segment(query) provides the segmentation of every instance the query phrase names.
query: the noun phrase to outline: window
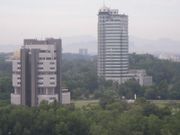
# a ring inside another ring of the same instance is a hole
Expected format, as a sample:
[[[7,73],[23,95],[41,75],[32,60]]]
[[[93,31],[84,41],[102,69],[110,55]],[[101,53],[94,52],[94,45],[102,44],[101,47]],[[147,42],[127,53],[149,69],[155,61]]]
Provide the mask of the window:
[[[21,82],[17,82],[18,85],[21,85]]]
[[[38,74],[41,75],[47,75],[51,74],[51,75],[53,74],[57,74],[57,72],[52,72],[54,71],[50,72],[51,71],[47,72],[39,71]]]
[[[41,57],[38,59],[42,60],[45,60],[45,57]]]
[[[51,60],[51,57],[47,57],[46,60]]]
[[[56,68],[54,67],[50,67],[51,70],[54,70]]]
[[[50,82],[51,85],[55,85],[55,82]]]
[[[43,82],[38,82],[38,85],[43,85]]]
[[[45,95],[46,94],[46,90],[43,88],[39,88],[38,90],[38,94],[41,95]]]
[[[40,50],[41,53],[50,53],[50,50]]]
[[[44,77],[39,77],[37,78],[42,80],[43,78]]]
[[[38,64],[42,65],[44,63],[42,62],[38,62]]]
[[[38,67],[39,70],[42,70],[44,68],[42,67]]]
[[[45,53],[47,51],[45,50],[40,50],[41,53]]]

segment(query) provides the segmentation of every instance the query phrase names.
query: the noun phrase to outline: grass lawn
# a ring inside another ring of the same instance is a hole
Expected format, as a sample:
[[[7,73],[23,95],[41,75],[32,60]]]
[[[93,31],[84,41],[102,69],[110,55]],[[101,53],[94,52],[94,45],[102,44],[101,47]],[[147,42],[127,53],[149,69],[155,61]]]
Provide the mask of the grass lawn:
[[[80,108],[84,106],[91,105],[98,105],[99,101],[100,100],[76,100],[72,101],[75,105],[76,108]],[[155,104],[160,107],[163,107],[167,105],[167,104],[171,105],[172,104],[180,104],[180,100],[149,100],[150,102]]]
[[[163,107],[168,104],[170,105],[173,104],[180,104],[180,100],[150,100],[150,102],[155,104],[160,107]]]
[[[91,105],[97,105],[99,102],[99,100],[79,100],[75,101],[71,101],[75,104],[75,107],[80,108],[84,106],[86,106],[90,104]]]

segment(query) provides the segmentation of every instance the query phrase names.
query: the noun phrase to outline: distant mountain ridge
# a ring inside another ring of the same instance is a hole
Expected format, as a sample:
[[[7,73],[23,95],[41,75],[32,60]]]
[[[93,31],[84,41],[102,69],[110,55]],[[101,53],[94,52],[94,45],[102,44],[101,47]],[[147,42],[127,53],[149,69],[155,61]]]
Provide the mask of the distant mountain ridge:
[[[156,40],[152,40],[140,38],[134,37],[131,36],[130,39],[130,52],[145,53],[169,53],[180,54],[180,41],[176,41],[171,39],[165,38],[158,39]]]
[[[164,52],[165,53],[169,53],[180,54],[180,41],[176,41],[171,39],[165,38],[154,40],[145,39],[132,36],[130,36],[129,41],[129,50],[130,52],[143,53],[148,53],[152,54],[156,53],[160,53]],[[93,36],[85,35],[81,36],[65,37],[62,38],[63,44],[63,52],[78,53],[80,47],[81,48],[87,48],[89,52],[89,54],[97,54],[97,38]],[[19,49],[20,47],[20,45],[0,45],[0,52],[11,52]]]

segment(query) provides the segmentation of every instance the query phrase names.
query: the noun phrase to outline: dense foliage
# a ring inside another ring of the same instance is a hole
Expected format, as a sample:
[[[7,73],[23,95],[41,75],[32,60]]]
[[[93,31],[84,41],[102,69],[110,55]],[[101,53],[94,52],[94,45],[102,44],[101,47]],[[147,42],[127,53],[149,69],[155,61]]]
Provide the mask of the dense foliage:
[[[159,84],[163,81],[168,83],[169,84],[174,84],[178,81],[180,81],[180,64],[179,62],[175,62],[167,60],[161,60],[151,55],[147,54],[143,55],[131,54],[129,59],[130,63],[130,69],[146,69],[147,73],[153,76],[153,77],[155,84]]]
[[[76,109],[73,105],[69,106],[60,106],[55,103],[50,105],[43,103],[37,108],[31,108],[19,106],[15,106],[0,104],[0,135],[175,135],[179,134],[180,130],[180,118],[179,105],[174,105],[170,107],[165,106],[165,107],[160,108],[155,105],[145,101],[146,100],[138,100],[133,104],[128,104],[120,100],[112,101],[107,100],[107,104],[102,106],[103,105],[99,105],[93,106],[89,105],[82,108]]]
[[[162,60],[158,59],[151,55],[146,54],[144,55],[131,54],[130,57],[130,68],[133,69],[146,69],[147,73],[153,77],[154,85],[154,86],[147,88],[144,89],[144,97],[146,97],[148,99],[180,99],[180,63],[178,62],[174,62],[167,60]]]
[[[147,99],[180,99],[180,63],[168,61],[169,60],[160,60],[151,55],[145,54],[146,55],[130,54],[129,62],[130,64],[130,69],[145,69],[149,76],[150,74],[153,78],[154,85],[150,87],[141,87],[135,80],[131,80],[122,85],[121,86],[110,81],[105,81],[102,79],[97,80],[96,71],[96,56],[84,56],[73,54],[64,54],[63,57],[63,79],[65,86],[69,88],[72,93],[72,97],[75,99],[81,99],[98,98],[106,91],[112,90],[116,92],[120,97],[124,96],[129,99],[134,97],[134,94],[137,94],[138,97],[144,97]]]
[[[138,97],[144,97],[148,99],[180,99],[180,82],[179,77],[180,73],[179,69],[180,63],[176,63],[157,59],[150,55],[144,55],[130,54],[130,68],[137,69],[146,69],[149,75],[152,75],[154,79],[154,85],[151,87],[141,87],[135,80],[131,80],[121,85],[110,81],[106,81],[101,78],[98,79],[96,75],[96,56],[83,56],[72,54],[63,54],[63,65],[62,69],[63,77],[63,86],[68,88],[72,93],[73,99],[100,99],[99,104],[85,106],[81,108],[77,108],[72,104],[68,106],[61,106],[55,103],[49,105],[44,102],[37,108],[32,108],[20,106],[13,106],[4,102],[0,102],[0,135],[176,135],[180,133],[180,105],[177,103],[171,102],[165,106],[157,106],[141,98],[135,101],[135,103],[129,104],[122,99],[123,96],[131,100],[136,93]],[[6,54],[0,54],[0,101],[9,101],[9,96],[12,89],[11,84],[11,63],[4,61],[8,58]]]
[[[63,74],[62,78],[64,87],[66,87],[70,89],[72,93],[72,96],[74,99],[79,98],[87,98],[97,90],[98,86],[96,71],[96,61],[95,57],[90,56],[86,56],[71,54],[65,54],[63,55],[62,70],[62,74]]]
[[[10,93],[12,89],[11,76],[11,71],[12,65],[11,67],[11,62],[6,62],[6,61],[8,58],[8,54],[3,54],[3,53],[1,54],[0,52],[0,100],[7,102],[8,102],[10,97]]]
[[[112,91],[116,93],[120,97],[125,97],[128,99],[132,99],[136,93],[138,97],[144,97],[147,99],[180,99],[180,63],[176,62],[173,62],[165,60],[160,60],[151,55],[145,54],[146,55],[130,54],[129,62],[130,64],[130,69],[145,69],[149,75],[153,76],[154,85],[150,87],[141,87],[135,80],[131,80],[122,85],[119,85],[110,81],[106,81],[102,79],[97,79],[96,68],[96,56],[84,56],[76,54],[63,54],[62,72],[63,86],[69,89],[71,93],[73,99],[97,99],[101,97],[106,91]],[[12,86],[11,79],[11,63],[6,61],[8,54],[0,54],[0,100],[9,101],[9,96],[12,89],[11,84]]]

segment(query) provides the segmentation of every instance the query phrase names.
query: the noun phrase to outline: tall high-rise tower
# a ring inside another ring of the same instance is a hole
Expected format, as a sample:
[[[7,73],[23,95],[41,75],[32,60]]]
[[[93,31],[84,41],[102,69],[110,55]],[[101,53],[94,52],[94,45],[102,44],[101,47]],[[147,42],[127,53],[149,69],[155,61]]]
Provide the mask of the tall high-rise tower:
[[[104,7],[99,10],[98,17],[98,63],[97,68],[98,76],[101,77],[105,78],[107,80],[118,81],[116,82],[122,83],[124,82],[129,78],[127,77],[128,73],[128,16],[123,14],[119,14],[117,9],[111,9],[104,6]]]

